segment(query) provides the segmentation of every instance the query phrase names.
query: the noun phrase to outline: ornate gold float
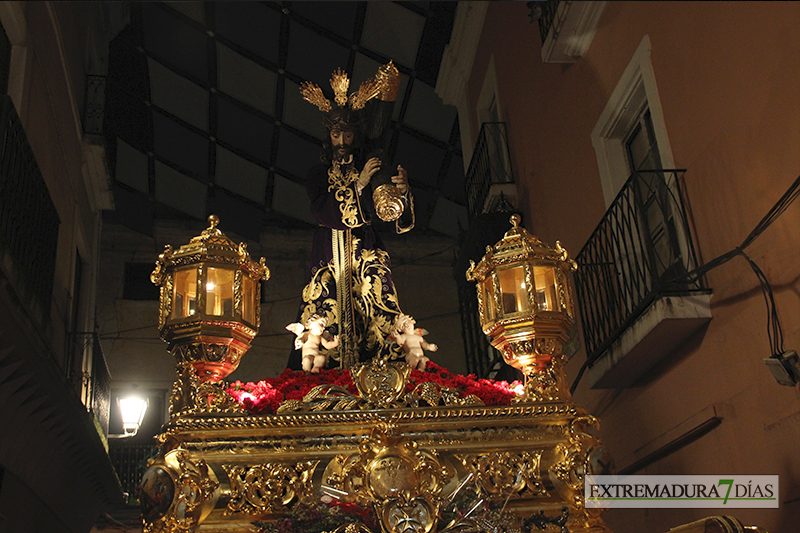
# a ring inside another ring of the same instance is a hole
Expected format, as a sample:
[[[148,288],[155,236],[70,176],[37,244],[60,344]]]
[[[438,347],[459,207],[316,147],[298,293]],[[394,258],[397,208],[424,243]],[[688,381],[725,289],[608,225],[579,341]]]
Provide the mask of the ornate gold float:
[[[207,313],[196,319],[176,313],[176,280],[188,269],[196,269],[196,293],[202,296],[212,260],[235,266],[234,279],[258,279],[267,273],[264,263],[254,263],[216,229],[216,219],[209,229],[173,255],[170,248],[160,257],[152,280],[162,286],[161,330],[177,360],[177,375],[170,404],[171,417],[158,438],[162,453],[148,465],[139,493],[147,532],[267,531],[281,520],[299,520],[305,509],[317,513],[316,531],[344,533],[434,533],[563,531],[565,526],[571,533],[608,531],[598,511],[583,507],[583,480],[587,473],[597,473],[604,451],[594,433],[599,421],[569,400],[557,378],[549,389],[530,385],[521,400],[506,406],[487,406],[478,398],[430,381],[409,387],[410,368],[403,362],[378,359],[349,369],[354,387],[323,385],[313,389],[300,400],[285,400],[275,414],[250,415],[230,396],[223,381],[225,367],[191,355],[179,346],[210,344],[207,328],[223,322],[232,344],[241,341],[241,332],[256,334],[257,320],[245,321],[244,305],[237,299],[224,321]],[[565,252],[557,251],[550,261],[554,307],[545,318],[558,327],[544,331],[555,340],[547,346],[547,358],[527,355],[521,365],[529,375],[547,370],[560,355],[562,329],[570,326],[571,302],[560,265],[566,260]],[[495,322],[507,332],[527,323],[530,344],[538,346],[540,317],[530,305],[538,296],[530,288],[528,306],[512,323]],[[515,223],[510,233],[486,256],[499,255],[511,238],[520,244],[527,234]],[[227,263],[226,254],[210,252],[212,241],[231,254],[236,249],[238,260]],[[479,270],[494,281],[493,264],[485,259],[470,275]],[[527,286],[535,287],[537,271],[523,266]],[[506,359],[513,363],[522,351],[511,348]],[[203,311],[209,304],[197,298],[196,310]],[[486,316],[486,301],[482,300],[482,316]]]

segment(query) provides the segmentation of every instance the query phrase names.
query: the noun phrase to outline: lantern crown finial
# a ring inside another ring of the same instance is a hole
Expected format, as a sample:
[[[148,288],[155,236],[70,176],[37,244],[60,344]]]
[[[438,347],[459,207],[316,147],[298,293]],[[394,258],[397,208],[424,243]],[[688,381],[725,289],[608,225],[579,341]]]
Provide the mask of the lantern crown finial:
[[[219,224],[220,220],[218,216],[214,214],[210,214],[208,218],[208,222],[210,226],[209,230],[210,229],[215,229],[218,224]]]
[[[566,251],[559,242],[554,249],[544,243],[538,238],[527,231],[520,223],[522,219],[520,215],[516,213],[510,216],[509,221],[512,226],[505,234],[502,239],[493,246],[487,244],[485,256],[476,265],[469,268],[467,274],[467,279],[471,281],[482,281],[491,271],[497,267],[520,261],[541,261],[553,263],[562,263],[572,270],[576,268],[574,261],[570,260]]]

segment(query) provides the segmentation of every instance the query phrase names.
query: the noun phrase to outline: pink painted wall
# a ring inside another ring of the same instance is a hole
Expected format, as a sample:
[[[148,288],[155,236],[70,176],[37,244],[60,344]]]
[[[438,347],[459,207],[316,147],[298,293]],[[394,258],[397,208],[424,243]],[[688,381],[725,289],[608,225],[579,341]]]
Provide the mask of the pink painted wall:
[[[507,124],[524,225],[550,245],[558,238],[574,256],[579,252],[605,211],[597,161],[590,134],[642,38],[648,34],[652,45],[651,60],[675,165],[687,169],[684,180],[693,219],[693,237],[702,263],[737,246],[800,174],[800,3],[788,2],[608,2],[587,55],[573,64],[543,64],[537,25],[530,23],[525,2],[496,2],[489,5],[468,88],[471,109],[476,107],[490,58],[494,57],[502,115]],[[766,332],[766,305],[754,274],[740,257],[708,274],[707,282],[713,290],[712,321],[635,387],[619,390],[592,390],[584,378],[574,399],[602,420],[602,437],[621,467],[627,466],[635,450],[715,405],[724,418],[719,428],[639,473],[657,474],[780,474],[781,508],[766,510],[617,510],[607,513],[607,521],[615,532],[662,531],[705,516],[727,513],[775,533],[796,531],[800,513],[800,389],[777,385],[760,359],[770,355]],[[788,349],[800,349],[800,202],[795,203],[747,251],[768,277],[774,291]],[[567,366],[571,382],[586,357],[582,349]]]

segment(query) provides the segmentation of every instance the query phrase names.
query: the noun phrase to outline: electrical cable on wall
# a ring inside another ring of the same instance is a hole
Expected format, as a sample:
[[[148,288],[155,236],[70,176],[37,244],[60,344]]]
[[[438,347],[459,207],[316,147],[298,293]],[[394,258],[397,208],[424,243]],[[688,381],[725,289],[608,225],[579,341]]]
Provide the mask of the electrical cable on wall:
[[[765,275],[758,265],[743,251],[751,244],[776,220],[781,216],[800,194],[800,175],[788,189],[739,246],[717,257],[703,265],[685,274],[667,281],[664,285],[692,283],[697,281],[710,271],[726,263],[735,257],[740,256],[745,258],[757,277],[766,301],[767,309],[767,330],[772,358],[784,353],[783,334],[774,299],[773,291]],[[598,359],[599,355],[594,358],[588,358],[581,367],[569,391],[574,393],[586,369]]]

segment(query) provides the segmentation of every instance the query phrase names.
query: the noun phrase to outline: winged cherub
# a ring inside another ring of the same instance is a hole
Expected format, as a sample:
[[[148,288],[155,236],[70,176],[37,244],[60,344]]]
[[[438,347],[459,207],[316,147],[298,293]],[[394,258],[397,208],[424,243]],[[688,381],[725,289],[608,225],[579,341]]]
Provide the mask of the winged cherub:
[[[405,360],[412,369],[424,370],[429,358],[424,355],[424,350],[434,352],[438,350],[438,345],[426,342],[422,337],[428,332],[422,328],[415,329],[415,321],[413,317],[401,313],[396,319],[394,337],[396,341],[403,349],[405,353]]]
[[[327,326],[327,319],[315,314],[308,319],[305,327],[300,323],[293,323],[286,326],[286,329],[296,334],[295,344],[295,348],[301,350],[302,358],[302,369],[307,372],[318,373],[323,369],[328,359],[327,355],[320,352],[320,345],[326,349],[332,349],[339,346],[339,337],[338,335],[330,339],[325,338],[324,334],[324,330]]]

